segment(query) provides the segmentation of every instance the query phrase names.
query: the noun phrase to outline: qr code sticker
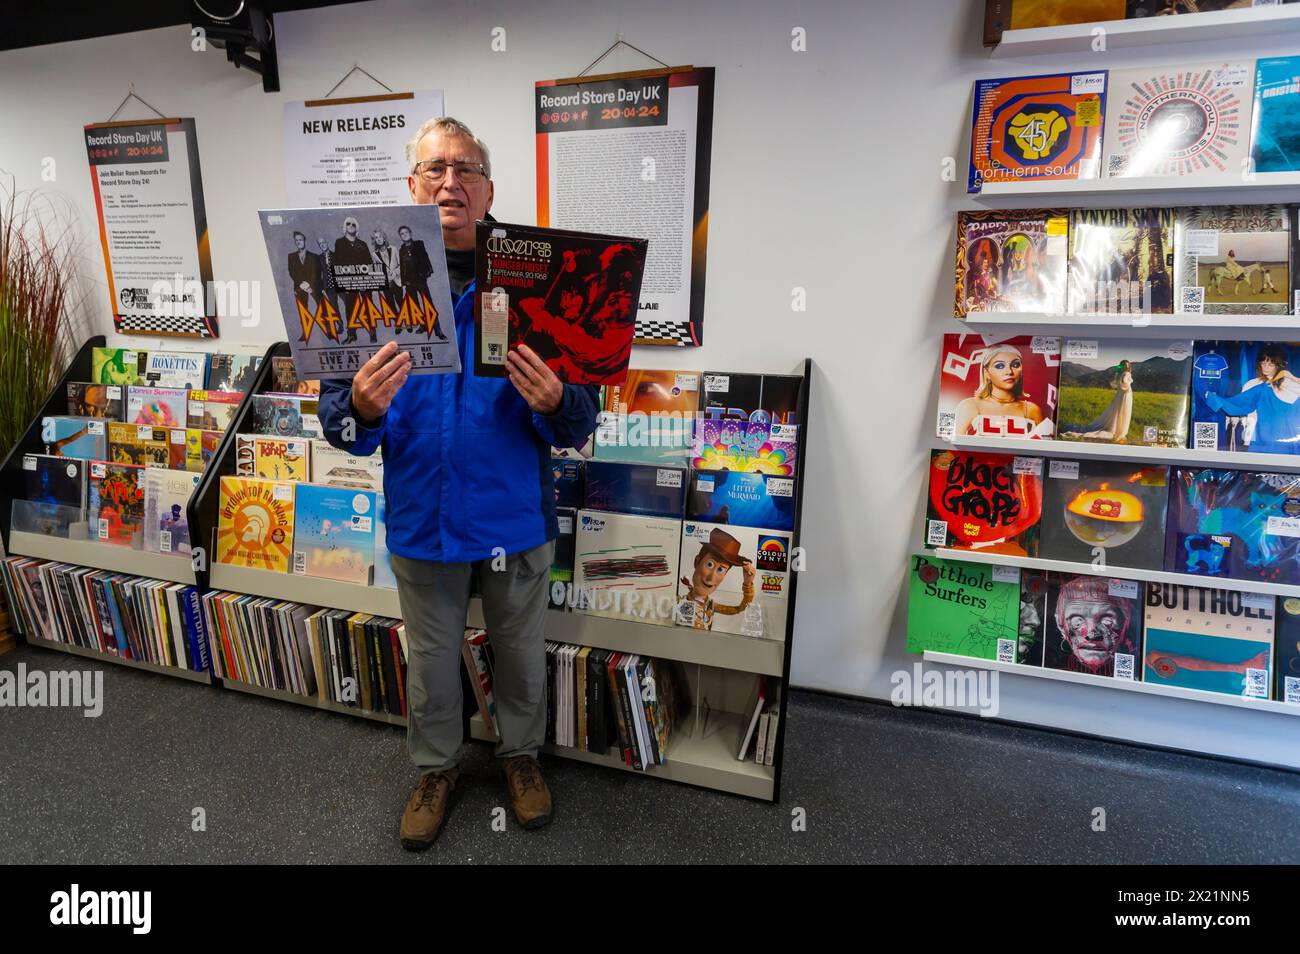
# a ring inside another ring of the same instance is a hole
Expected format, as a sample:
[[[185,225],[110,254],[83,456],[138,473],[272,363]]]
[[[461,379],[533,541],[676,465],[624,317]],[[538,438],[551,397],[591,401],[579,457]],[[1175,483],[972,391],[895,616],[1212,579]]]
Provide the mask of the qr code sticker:
[[[1112,155],[1108,157],[1107,175],[1111,177],[1123,175],[1127,170],[1129,157],[1126,155]]]
[[[940,520],[930,520],[928,523],[926,541],[927,546],[940,547],[946,546],[948,539],[948,526],[946,521]]]
[[[997,639],[997,661],[1000,663],[1015,663],[1016,640],[1004,638]]]
[[[1245,697],[1266,699],[1268,695],[1268,673],[1266,669],[1248,668],[1245,675]]]
[[[304,551],[295,551],[294,556],[293,573],[305,574],[306,570],[306,555]]]
[[[105,518],[101,518],[98,520],[97,531],[97,535],[100,540],[106,540],[109,536],[108,520]]]
[[[689,600],[683,600],[677,604],[675,615],[675,623],[682,626],[693,627],[695,620],[695,603]]]
[[[1204,313],[1205,289],[1201,287],[1182,287],[1181,294],[1180,312],[1191,314],[1199,314]]]
[[[955,436],[955,412],[940,411],[938,415],[937,435],[940,439],[947,440],[952,440]]]
[[[497,358],[501,357],[502,346],[498,343],[488,343],[488,352],[490,357]]]
[[[1300,677],[1287,676],[1284,680],[1284,690],[1283,697],[1285,702],[1290,703],[1300,703]]]
[[[1194,450],[1216,450],[1218,446],[1218,426],[1216,422],[1197,422],[1194,426]]]
[[[172,553],[172,536],[171,531],[160,531],[160,553]]]
[[[1129,681],[1134,681],[1134,675],[1135,657],[1131,654],[1116,653],[1114,657],[1114,678]]]

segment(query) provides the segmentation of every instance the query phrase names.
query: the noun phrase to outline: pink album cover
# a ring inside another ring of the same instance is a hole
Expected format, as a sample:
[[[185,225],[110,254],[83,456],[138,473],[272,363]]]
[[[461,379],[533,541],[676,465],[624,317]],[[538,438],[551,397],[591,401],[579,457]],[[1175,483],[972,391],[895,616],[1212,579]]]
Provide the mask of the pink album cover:
[[[1002,338],[972,334],[946,334],[943,339],[936,432],[939,439],[950,440],[968,436],[1043,439],[1054,438],[1061,339],[1054,336],[1025,336]]]

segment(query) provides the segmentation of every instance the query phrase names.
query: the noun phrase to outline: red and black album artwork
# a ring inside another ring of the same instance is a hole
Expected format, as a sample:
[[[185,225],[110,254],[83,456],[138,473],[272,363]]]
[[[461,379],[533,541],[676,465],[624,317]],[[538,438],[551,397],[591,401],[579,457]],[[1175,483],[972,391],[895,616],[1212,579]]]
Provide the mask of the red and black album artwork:
[[[627,373],[647,250],[647,240],[479,221],[477,228],[476,251],[476,321],[475,374],[483,376],[506,377],[506,354],[523,344],[534,350],[564,383],[590,385],[621,384]]]

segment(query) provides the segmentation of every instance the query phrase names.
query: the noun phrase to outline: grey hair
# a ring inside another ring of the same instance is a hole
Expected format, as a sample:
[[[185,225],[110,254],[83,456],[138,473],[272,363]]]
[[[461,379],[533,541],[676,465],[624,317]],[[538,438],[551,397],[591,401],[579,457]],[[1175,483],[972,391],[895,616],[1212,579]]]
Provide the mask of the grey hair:
[[[486,144],[474,134],[466,124],[452,117],[444,116],[432,118],[423,123],[414,136],[406,145],[405,151],[409,170],[414,171],[419,142],[428,134],[435,131],[466,138],[472,141],[479,150],[486,177],[491,179],[491,163],[489,150]]]

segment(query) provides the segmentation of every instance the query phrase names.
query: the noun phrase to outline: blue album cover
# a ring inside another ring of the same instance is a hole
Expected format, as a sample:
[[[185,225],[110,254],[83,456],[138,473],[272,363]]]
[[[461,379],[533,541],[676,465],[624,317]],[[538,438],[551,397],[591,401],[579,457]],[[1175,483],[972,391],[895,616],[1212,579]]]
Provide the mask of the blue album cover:
[[[1300,475],[1173,467],[1171,471],[1165,557],[1165,570],[1223,579],[1259,580],[1286,585],[1300,585]]]
[[[1277,603],[1276,647],[1275,662],[1276,683],[1274,694],[1276,700],[1292,703],[1300,703],[1300,597],[1279,597]]]
[[[584,508],[589,509],[628,514],[681,518],[684,512],[688,471],[683,468],[596,460],[586,461],[585,471]]]
[[[1257,59],[1251,139],[1251,155],[1256,172],[1294,171],[1300,168],[1300,56]]]
[[[555,492],[555,506],[575,509],[583,506],[584,464],[583,460],[552,459],[551,463]]]
[[[375,558],[376,494],[371,491],[301,483],[296,485],[294,500],[294,538],[293,573],[368,585]]]
[[[63,416],[43,417],[41,439],[46,444],[46,453],[53,456],[91,460],[103,460],[107,458],[107,433],[104,419]]]
[[[686,516],[697,521],[792,532],[794,525],[794,478],[735,471],[696,472],[692,476]]]
[[[1163,583],[1146,584],[1143,682],[1263,699],[1270,696],[1270,674],[1274,640],[1276,600],[1273,595]]]
[[[385,494],[376,492],[377,520],[375,526],[374,559],[374,586],[397,590],[397,581],[392,568],[391,555],[386,545],[386,532],[387,510]]]
[[[1192,377],[1192,448],[1199,450],[1218,450],[1284,454],[1300,454],[1300,349],[1300,345],[1250,341],[1202,341],[1195,344]]]

